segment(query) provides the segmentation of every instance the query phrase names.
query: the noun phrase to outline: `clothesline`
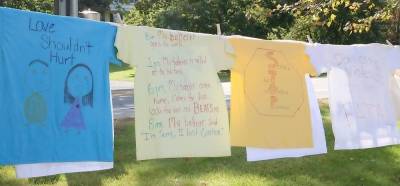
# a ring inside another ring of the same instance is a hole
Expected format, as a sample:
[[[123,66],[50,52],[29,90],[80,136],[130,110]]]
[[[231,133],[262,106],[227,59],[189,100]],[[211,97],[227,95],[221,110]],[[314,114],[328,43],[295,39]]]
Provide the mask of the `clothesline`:
[[[1,33],[0,38],[0,115],[4,120],[0,125],[0,165],[15,165],[18,177],[32,177],[65,173],[109,169],[113,167],[113,135],[112,108],[109,81],[109,63],[123,62],[136,67],[135,86],[134,92],[136,113],[135,122],[136,160],[146,160],[164,158],[207,157],[231,156],[231,146],[246,147],[247,161],[256,161],[290,157],[297,157],[327,153],[325,135],[318,103],[309,77],[328,73],[330,113],[335,140],[335,150],[372,148],[400,144],[400,133],[396,125],[400,111],[400,85],[393,74],[400,66],[400,48],[381,44],[334,45],[314,43],[308,35],[309,43],[297,41],[279,40],[265,40],[241,36],[222,36],[140,26],[118,25],[5,8],[0,8]],[[221,70],[231,70],[231,110],[227,110],[225,99],[217,74]],[[36,29],[28,29],[33,24]]]

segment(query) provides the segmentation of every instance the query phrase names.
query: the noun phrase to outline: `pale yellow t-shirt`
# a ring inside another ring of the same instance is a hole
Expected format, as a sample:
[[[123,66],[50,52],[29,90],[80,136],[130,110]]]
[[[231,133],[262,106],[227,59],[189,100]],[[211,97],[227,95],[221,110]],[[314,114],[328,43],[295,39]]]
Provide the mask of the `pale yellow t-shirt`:
[[[227,40],[219,36],[145,27],[126,26],[118,28],[115,44],[118,50],[118,55],[122,61],[136,66],[135,87],[135,116],[136,144],[137,160],[160,158],[191,157],[206,157],[231,156],[230,145],[228,115],[223,93],[217,74],[220,70],[230,68],[233,61],[226,52]]]
[[[313,147],[312,133],[310,113],[307,90],[304,78],[305,73],[314,74],[316,73],[309,61],[309,57],[305,54],[305,44],[300,42],[288,41],[268,41],[238,36],[233,36],[228,38],[235,51],[235,62],[231,74],[232,89],[231,102],[231,142],[233,146],[242,146],[268,148],[306,148]]]

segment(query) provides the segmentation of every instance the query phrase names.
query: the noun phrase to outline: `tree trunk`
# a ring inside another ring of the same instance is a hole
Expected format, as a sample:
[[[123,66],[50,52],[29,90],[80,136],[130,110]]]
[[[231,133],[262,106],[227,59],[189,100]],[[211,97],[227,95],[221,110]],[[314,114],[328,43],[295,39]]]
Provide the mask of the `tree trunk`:
[[[59,0],[54,0],[54,7],[53,12],[55,15],[59,15]],[[0,0],[1,1],[3,0]]]

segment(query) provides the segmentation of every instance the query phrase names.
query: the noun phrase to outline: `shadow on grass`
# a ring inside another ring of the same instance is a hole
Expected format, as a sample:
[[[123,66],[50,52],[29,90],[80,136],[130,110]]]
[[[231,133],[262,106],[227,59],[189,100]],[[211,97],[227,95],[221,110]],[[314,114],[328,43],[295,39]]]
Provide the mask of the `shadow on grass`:
[[[2,172],[2,174],[0,174],[0,185],[5,185],[9,186],[8,185],[16,186],[25,185],[22,182],[16,179],[10,179],[8,175],[5,174],[6,171],[10,169],[9,165],[8,167],[4,166],[0,166],[0,172]]]
[[[230,185],[354,185],[400,185],[400,147],[389,147],[361,150],[333,151],[334,140],[329,117],[329,110],[326,104],[321,107],[328,146],[328,154],[312,156],[301,158],[289,158],[266,161],[252,162],[246,162],[244,148],[232,148],[232,157],[212,158],[168,159],[141,161],[136,161],[135,151],[134,130],[133,122],[122,122],[126,125],[117,125],[115,132],[115,169],[88,173],[66,174],[67,185],[106,185],[110,184],[117,185]],[[51,177],[32,179],[29,183],[40,184],[58,184],[60,176]],[[0,184],[5,185],[22,185],[17,182],[2,179],[0,174]]]
[[[328,154],[312,156],[301,158],[289,158],[266,161],[252,162],[245,162],[245,148],[233,148],[232,157],[216,158],[193,158],[188,160],[182,159],[171,159],[144,161],[140,164],[147,164],[149,168],[138,171],[138,185],[213,185],[221,183],[213,183],[216,179],[224,180],[223,184],[230,185],[253,185],[253,177],[261,181],[256,183],[264,185],[268,184],[277,185],[400,185],[400,171],[399,156],[394,152],[400,150],[400,148],[392,147],[378,148],[362,150],[340,151],[333,151],[334,138],[331,128],[329,117],[324,117],[324,123],[328,146]],[[322,107],[321,112],[326,116],[329,111],[326,105]]]
[[[52,176],[48,176],[44,177],[32,178],[28,179],[28,182],[32,184],[38,184],[36,185],[45,184],[56,184],[59,180],[60,182],[61,175],[56,175]]]
[[[121,66],[112,64],[110,64],[110,70],[109,68],[110,74],[110,79],[115,80],[132,80],[135,76],[135,68],[132,68],[134,67],[127,65],[129,64],[122,63]]]
[[[20,182],[17,180],[2,180],[1,176],[0,178],[0,185],[8,186],[12,185],[10,186],[24,186],[27,185]]]
[[[119,127],[118,125],[123,125],[119,122],[116,122],[115,133],[115,140],[114,144],[115,148],[114,159],[114,168],[109,170],[100,171],[84,173],[66,174],[66,177],[68,185],[93,185],[97,186],[106,185],[105,182],[107,180],[118,180],[127,174],[127,166],[131,166],[136,163],[135,152],[134,148],[135,144],[134,139],[134,132],[132,122]]]
[[[132,67],[125,63],[121,63],[121,66],[113,64],[110,64],[109,72],[111,73],[115,72],[124,71],[132,69]]]
[[[133,138],[134,138],[134,134],[133,127],[124,126],[120,127],[118,125],[115,129],[115,140],[114,144],[115,148],[114,156],[114,169],[99,171],[78,173],[64,174],[68,185],[92,185],[99,186],[104,185],[105,180],[117,180],[127,174],[126,165],[136,164],[135,157],[135,152],[133,147],[135,146]],[[61,179],[61,175],[57,175],[53,176],[44,177],[27,179],[30,184],[42,185],[45,184],[57,184]],[[1,182],[1,176],[0,178],[0,183],[7,183],[5,182]],[[15,185],[14,183],[12,184],[6,184],[9,185]]]

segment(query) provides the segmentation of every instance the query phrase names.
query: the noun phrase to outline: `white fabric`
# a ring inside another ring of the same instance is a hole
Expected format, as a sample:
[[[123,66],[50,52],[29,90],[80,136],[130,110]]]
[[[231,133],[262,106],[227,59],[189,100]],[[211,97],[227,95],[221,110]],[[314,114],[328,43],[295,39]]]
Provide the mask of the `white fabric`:
[[[398,144],[400,140],[400,136],[399,131],[396,125],[396,116],[395,111],[398,103],[393,98],[393,74],[396,68],[400,68],[400,49],[379,44],[357,45],[329,45],[315,44],[309,46],[307,50],[312,62],[317,68],[320,73],[324,72],[328,72],[329,89],[329,100],[332,125],[335,138],[335,149],[359,149]]]
[[[61,163],[47,163],[25,164],[15,165],[16,178],[28,178],[46,176],[60,174],[68,173],[83,172],[95,171],[111,169],[113,168],[114,164],[113,162],[65,162]],[[114,115],[112,112],[112,117],[113,125],[114,127]],[[111,105],[113,105],[112,96],[110,96]],[[110,95],[112,95],[111,90],[110,91]],[[113,133],[114,136],[114,130]]]
[[[113,167],[113,162],[70,162],[66,163],[45,163],[31,164],[27,164],[19,165],[15,166],[16,170],[16,177],[19,178],[28,178],[46,176],[67,173],[81,172],[96,171],[101,170],[112,169]]]
[[[326,143],[324,129],[319,107],[317,99],[315,95],[312,83],[310,77],[306,74],[305,78],[308,91],[310,110],[312,126],[312,131],[314,148],[282,149],[272,149],[254,148],[248,147],[246,148],[247,156],[247,161],[256,161],[273,159],[291,157],[300,157],[310,155],[322,154],[327,153]]]
[[[393,97],[393,102],[395,106],[395,113],[397,118],[400,118],[400,77],[400,73],[396,73],[398,74],[395,74],[394,78],[391,79],[391,83],[390,86],[391,90],[390,90]]]

